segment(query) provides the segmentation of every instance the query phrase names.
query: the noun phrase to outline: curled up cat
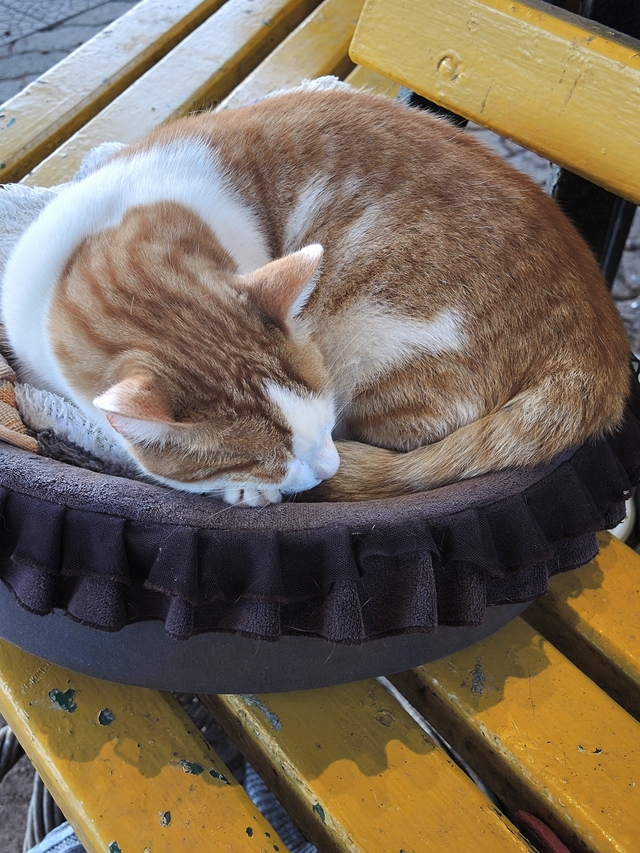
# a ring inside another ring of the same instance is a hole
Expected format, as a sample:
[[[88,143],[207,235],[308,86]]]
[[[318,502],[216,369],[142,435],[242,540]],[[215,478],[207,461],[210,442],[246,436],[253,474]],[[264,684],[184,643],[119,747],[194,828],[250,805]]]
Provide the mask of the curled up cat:
[[[222,497],[227,503],[260,506],[300,492],[300,500],[362,500],[418,492],[504,468],[545,463],[562,451],[617,428],[629,388],[628,346],[623,328],[591,252],[559,209],[532,183],[460,129],[433,115],[342,85],[313,85],[274,95],[248,107],[186,117],[109,156],[54,198],[22,237],[8,262],[2,288],[2,320],[20,377],[74,401],[105,430],[114,431],[144,474],[175,488]]]

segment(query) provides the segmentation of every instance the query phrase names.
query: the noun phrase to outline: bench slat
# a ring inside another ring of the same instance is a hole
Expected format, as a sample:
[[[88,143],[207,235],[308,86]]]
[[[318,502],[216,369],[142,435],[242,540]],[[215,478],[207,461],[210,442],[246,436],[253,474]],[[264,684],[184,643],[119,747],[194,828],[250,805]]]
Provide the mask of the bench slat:
[[[76,171],[84,154],[97,144],[106,141],[133,142],[161,124],[196,109],[215,104],[228,94],[269,52],[288,33],[317,5],[318,0],[264,0],[254,5],[248,5],[245,0],[228,0],[219,10],[44,161],[25,178],[24,182],[33,186],[53,186],[69,180]]]
[[[362,66],[357,66],[344,80],[356,89],[365,89],[373,93],[383,95],[393,99],[397,96],[401,88],[399,84],[373,71]]]
[[[525,851],[530,849],[516,830],[380,684],[373,680],[338,687],[293,693],[252,696],[204,696],[200,697],[289,811],[310,840],[325,853],[368,851],[413,851],[433,849],[436,838],[438,851],[492,851]]]
[[[343,78],[354,68],[348,54],[349,46],[362,8],[363,0],[324,0],[317,10],[286,39],[221,103],[220,108],[242,106],[278,89],[295,87],[304,79],[312,79],[326,75],[333,75]]]
[[[0,640],[0,710],[89,853],[125,853],[148,850],[158,853],[182,851],[231,850],[240,853],[269,853],[288,850],[268,822],[264,820],[214,751],[210,748],[173,697],[158,691],[118,685],[68,671],[24,652]]]
[[[640,632],[639,628],[640,598],[640,556],[610,534],[606,533],[600,536],[600,553],[595,560],[575,571],[560,575],[552,580],[550,594],[531,605],[523,615],[526,620],[549,640],[577,666],[628,711],[640,720]]]
[[[0,110],[0,180],[5,182],[17,181],[90,119],[223,4],[224,0],[145,0],[53,67],[2,106]]]
[[[367,0],[350,52],[354,60],[406,85],[430,99],[506,137],[638,204],[640,200],[640,43],[559,9],[549,13],[549,5],[539,0],[447,0]]]
[[[632,853],[638,849],[637,818],[640,813],[640,725],[519,617],[493,636],[450,658],[389,678],[511,809],[526,809],[548,823],[570,848],[600,853]]]

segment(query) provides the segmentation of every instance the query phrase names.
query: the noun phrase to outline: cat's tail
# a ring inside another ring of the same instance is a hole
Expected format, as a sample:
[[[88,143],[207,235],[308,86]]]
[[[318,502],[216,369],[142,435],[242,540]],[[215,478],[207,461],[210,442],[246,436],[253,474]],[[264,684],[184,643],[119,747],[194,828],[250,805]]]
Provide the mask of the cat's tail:
[[[301,498],[317,501],[356,501],[391,497],[423,491],[498,470],[547,463],[564,450],[578,446],[592,436],[600,436],[615,429],[622,419],[626,394],[618,389],[595,394],[586,389],[560,387],[557,378],[552,378],[538,387],[522,391],[497,410],[456,430],[438,442],[406,452],[396,452],[353,441],[336,442],[341,461],[338,473]]]

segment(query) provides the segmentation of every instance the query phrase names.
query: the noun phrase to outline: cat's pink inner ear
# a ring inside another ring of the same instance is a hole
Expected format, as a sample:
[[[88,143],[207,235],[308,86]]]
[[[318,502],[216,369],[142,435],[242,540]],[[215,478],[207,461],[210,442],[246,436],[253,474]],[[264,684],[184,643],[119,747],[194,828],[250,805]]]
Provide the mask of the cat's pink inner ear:
[[[323,256],[323,247],[317,243],[291,254],[276,260],[245,276],[245,283],[254,290],[268,316],[281,328],[286,329],[288,322],[300,312],[314,289],[317,279],[316,275]]]
[[[109,424],[126,439],[132,442],[141,442],[165,440],[170,432],[176,425],[162,392],[158,389],[153,375],[145,370],[130,375],[94,399],[93,404],[104,412]]]

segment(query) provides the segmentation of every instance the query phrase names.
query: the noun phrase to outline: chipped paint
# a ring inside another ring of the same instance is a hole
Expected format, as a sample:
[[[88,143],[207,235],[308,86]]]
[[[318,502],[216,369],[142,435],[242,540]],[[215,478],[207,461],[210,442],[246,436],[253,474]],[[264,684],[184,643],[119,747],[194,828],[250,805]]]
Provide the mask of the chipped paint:
[[[221,780],[224,784],[228,785],[230,784],[226,776],[214,768],[209,770],[209,775],[216,779]]]
[[[196,762],[190,762],[183,759],[178,762],[178,766],[180,766],[185,773],[187,773],[198,776],[204,772],[204,767]]]
[[[30,688],[36,685],[44,676],[46,672],[51,666],[48,662],[44,662],[42,666],[25,682],[21,685],[20,689],[21,693],[25,695],[29,692]],[[6,164],[0,164],[0,168],[5,168]]]
[[[395,720],[394,716],[390,711],[382,710],[376,714],[375,718],[378,723],[386,727],[390,727]]]
[[[172,817],[170,811],[159,812],[160,822],[160,826],[166,827],[170,825]]]
[[[318,814],[323,823],[326,823],[325,817],[325,813],[323,807],[319,803],[315,803],[312,808],[312,811]]]
[[[108,853],[122,853],[122,851],[120,847],[116,841],[114,841],[109,844],[108,849]]]
[[[243,694],[241,698],[250,707],[255,707],[264,714],[271,727],[276,731],[280,731],[282,727],[282,723],[279,717],[264,704],[256,694]]]
[[[248,826],[246,829],[246,833],[248,837],[252,837],[254,833],[252,827]]]
[[[65,693],[55,688],[48,693],[50,700],[57,705],[61,709],[72,714],[77,708],[77,706],[73,700],[75,695],[75,690],[69,688]]]
[[[484,688],[485,676],[482,670],[482,664],[479,658],[477,658],[476,663],[471,673],[472,678],[471,691],[474,695],[482,695]]]
[[[103,726],[107,726],[111,724],[115,719],[115,715],[108,707],[99,712],[98,719],[99,723]]]

